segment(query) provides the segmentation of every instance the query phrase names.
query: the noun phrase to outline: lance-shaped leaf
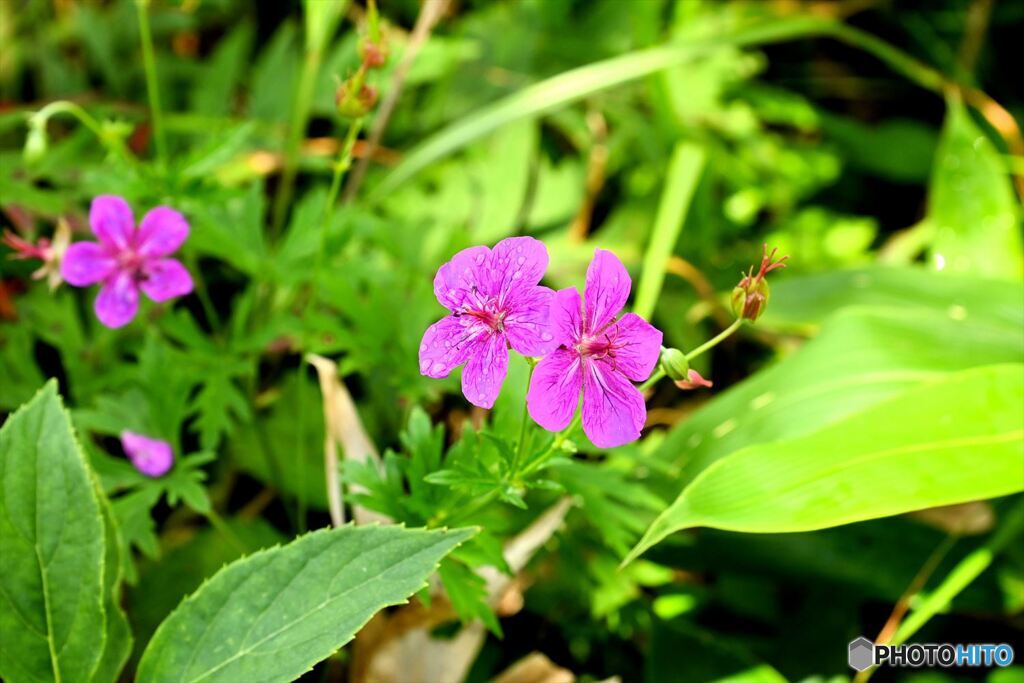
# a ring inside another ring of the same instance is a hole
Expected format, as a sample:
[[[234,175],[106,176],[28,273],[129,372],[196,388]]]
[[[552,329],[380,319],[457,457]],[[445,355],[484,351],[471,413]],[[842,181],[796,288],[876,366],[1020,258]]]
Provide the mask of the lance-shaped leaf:
[[[285,546],[262,551],[228,565],[178,607],[157,629],[140,662],[137,679],[141,683],[168,682],[192,683],[222,681],[292,681],[345,644],[379,609],[401,603],[423,586],[441,558],[475,532],[471,529],[430,531],[389,526],[346,527],[313,532]]]
[[[71,424],[57,394],[56,383],[51,381],[28,403],[12,415],[0,430],[0,625],[0,677],[7,681],[59,681],[63,683],[90,681],[104,651],[105,632],[104,597],[104,526],[92,479],[83,456],[73,436]]]
[[[627,562],[674,531],[695,526],[706,526],[742,532],[792,532],[819,529],[937,506],[1006,495],[1024,490],[1024,395],[1020,390],[1024,364],[1003,364],[952,373],[939,381],[922,384],[802,438],[751,446],[715,462],[694,479],[667,510],[659,516],[627,558]]]

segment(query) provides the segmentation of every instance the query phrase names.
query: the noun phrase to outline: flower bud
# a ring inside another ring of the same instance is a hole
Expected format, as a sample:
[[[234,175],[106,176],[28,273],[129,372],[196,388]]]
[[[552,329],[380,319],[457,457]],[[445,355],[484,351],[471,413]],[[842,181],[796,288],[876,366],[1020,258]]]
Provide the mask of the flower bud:
[[[773,249],[770,254],[765,243],[761,264],[758,271],[755,275],[752,266],[734,289],[731,296],[731,306],[734,313],[738,318],[754,321],[758,319],[767,306],[770,296],[770,291],[766,278],[767,274],[774,270],[784,268],[787,255],[775,260],[777,249]]]
[[[686,379],[678,380],[674,382],[679,389],[686,390],[690,390],[700,388],[709,388],[713,386],[712,382],[703,378],[696,370],[690,369],[688,371]]]
[[[362,117],[369,113],[377,103],[378,95],[376,88],[360,83],[345,82],[340,85],[336,93],[336,107],[340,116],[353,119]]]
[[[45,154],[48,147],[48,143],[46,129],[46,119],[37,119],[35,117],[29,120],[29,130],[27,135],[23,152],[23,157],[26,163],[33,163],[40,160]]]
[[[660,361],[662,368],[670,379],[675,381],[688,379],[689,363],[685,353],[676,348],[663,348],[661,352]]]
[[[365,37],[360,40],[358,47],[358,51],[361,61],[366,68],[371,69],[379,68],[385,65],[389,57],[389,49],[387,44],[383,39],[379,41],[374,41],[367,37]]]

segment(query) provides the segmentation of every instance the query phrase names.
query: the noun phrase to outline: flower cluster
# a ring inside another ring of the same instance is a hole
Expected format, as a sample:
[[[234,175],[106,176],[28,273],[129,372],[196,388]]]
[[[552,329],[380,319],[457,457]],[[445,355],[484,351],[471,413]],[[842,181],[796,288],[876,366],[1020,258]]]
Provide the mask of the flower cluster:
[[[555,432],[568,427],[582,397],[582,421],[584,432],[597,447],[610,448],[638,439],[647,416],[643,396],[631,382],[647,380],[658,361],[663,334],[633,312],[619,317],[629,295],[632,283],[622,263],[613,253],[598,249],[588,269],[583,297],[575,287],[555,292],[539,284],[548,264],[547,250],[541,242],[527,236],[501,240],[492,250],[482,246],[462,250],[440,268],[433,284],[438,301],[452,313],[426,330],[420,348],[420,373],[433,378],[445,377],[456,367],[465,363],[462,379],[463,393],[472,404],[486,408],[493,406],[507,371],[509,347],[527,357],[541,357],[530,382],[526,405],[532,418],[544,428]]]

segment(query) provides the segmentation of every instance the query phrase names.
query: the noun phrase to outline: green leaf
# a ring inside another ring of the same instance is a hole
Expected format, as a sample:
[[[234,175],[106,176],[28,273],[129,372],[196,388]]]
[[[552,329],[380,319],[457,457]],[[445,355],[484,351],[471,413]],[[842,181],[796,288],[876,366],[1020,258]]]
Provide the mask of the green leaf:
[[[1019,391],[1024,364],[1005,364],[967,370],[909,390],[835,424],[798,439],[751,446],[722,459],[703,471],[653,524],[627,558],[627,562],[674,531],[699,525],[755,533],[807,531],[892,515],[920,509],[1006,495],[1024,490],[1024,433],[1020,419],[1024,412],[1024,395]]]
[[[965,320],[940,311],[854,308],[833,316],[823,327],[821,333],[783,361],[759,373],[719,395],[669,432],[655,454],[666,470],[661,492],[670,500],[701,471],[719,459],[747,446],[802,436],[840,420],[922,382],[939,378],[946,373],[985,364],[1019,361],[1024,338],[1024,325],[1012,326],[970,313]]]
[[[93,678],[96,683],[117,681],[119,674],[130,654],[133,642],[131,629],[126,616],[120,605],[120,599],[122,580],[122,545],[111,505],[97,484],[96,491],[104,525],[105,544],[103,601],[106,618],[106,639],[100,662]]]
[[[963,104],[950,99],[946,121],[937,153],[929,193],[928,219],[935,231],[930,255],[936,264],[949,270],[1019,280],[1024,262],[1022,251],[1020,206],[1013,189],[1007,169],[994,145],[975,124]]]
[[[11,416],[0,431],[0,569],[0,676],[13,683],[20,681],[90,681],[104,649],[104,528],[93,482],[57,392],[55,380],[50,382],[28,403]]]
[[[212,54],[203,62],[203,66],[190,93],[190,112],[212,116],[230,115],[232,108],[233,94],[247,65],[246,58],[250,50],[254,31],[250,23],[240,23],[224,38],[220,41]]]
[[[642,276],[638,285],[635,312],[646,319],[651,318],[664,281],[666,266],[683,227],[692,197],[702,173],[706,156],[702,147],[691,143],[678,143],[675,148],[670,161],[667,175],[650,241],[644,257]]]
[[[537,117],[598,92],[618,86],[670,67],[680,65],[714,52],[727,45],[739,46],[778,41],[813,33],[823,33],[834,27],[832,23],[811,18],[797,17],[761,21],[734,26],[729,31],[717,36],[702,35],[698,38],[638,51],[573,69],[527,87],[460,119],[448,127],[427,139],[406,154],[399,165],[386,176],[370,196],[371,200],[387,197],[402,183],[439,160],[505,125],[519,120]]]
[[[1001,281],[948,273],[939,273],[916,267],[871,267],[787,277],[784,270],[779,278],[771,283],[771,302],[758,325],[789,330],[807,331],[817,328],[824,319],[843,307],[862,306],[908,311],[916,311],[926,308],[946,312],[950,317],[967,321],[982,319],[1003,323],[1012,331],[1024,327],[1024,289]]]
[[[177,608],[159,627],[140,661],[137,678],[140,683],[159,681],[198,682],[257,680],[269,682],[293,680],[344,645],[380,608],[401,603],[422,587],[443,556],[474,533],[473,529],[431,531],[390,526],[347,527],[310,533],[283,547],[262,551],[227,566]]]

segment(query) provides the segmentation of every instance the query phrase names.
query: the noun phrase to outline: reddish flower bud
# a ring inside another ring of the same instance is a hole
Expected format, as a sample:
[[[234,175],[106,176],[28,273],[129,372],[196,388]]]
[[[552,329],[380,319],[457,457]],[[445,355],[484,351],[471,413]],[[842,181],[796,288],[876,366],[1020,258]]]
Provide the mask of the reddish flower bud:
[[[361,61],[366,68],[371,69],[379,68],[383,66],[387,63],[389,56],[389,49],[387,44],[383,39],[377,42],[365,37],[360,40],[358,47],[358,51]]]
[[[689,369],[687,378],[683,380],[679,380],[675,381],[675,385],[680,389],[685,390],[691,390],[699,388],[709,388],[713,386],[712,382],[703,378],[696,370]]]
[[[378,92],[375,87],[361,83],[359,78],[342,83],[336,92],[336,105],[339,115],[345,118],[359,118],[369,113],[376,105],[378,98]]]
[[[775,260],[777,249],[773,249],[769,255],[767,244],[765,244],[760,268],[755,275],[752,266],[734,289],[731,296],[732,310],[737,317],[752,321],[756,321],[766,308],[770,297],[770,290],[765,276],[773,270],[784,268],[788,255]]]

